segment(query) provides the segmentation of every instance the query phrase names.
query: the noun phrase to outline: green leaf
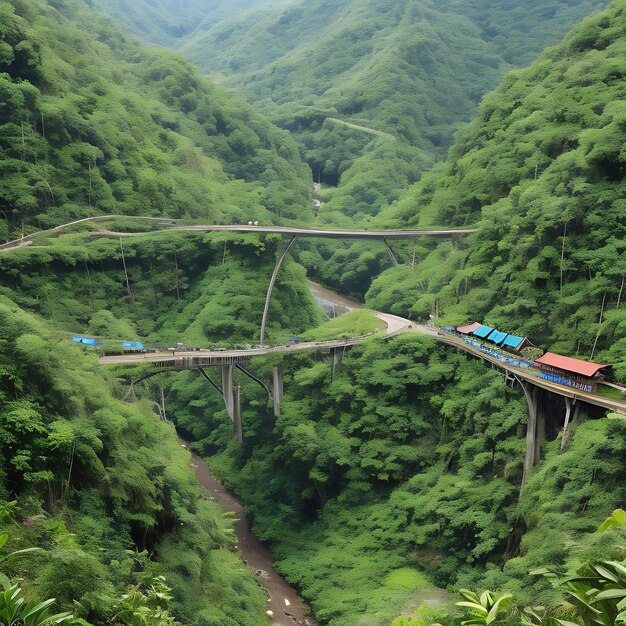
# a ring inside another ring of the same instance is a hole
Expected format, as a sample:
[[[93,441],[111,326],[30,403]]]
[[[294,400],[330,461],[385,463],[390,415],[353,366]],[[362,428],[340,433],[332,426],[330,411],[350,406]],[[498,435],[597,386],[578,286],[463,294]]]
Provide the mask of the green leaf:
[[[607,599],[622,598],[626,598],[626,589],[610,589],[599,592],[596,597],[597,600]]]
[[[599,565],[593,565],[593,568],[604,578],[613,582],[618,583],[619,581],[617,577],[611,572],[606,568]]]
[[[465,589],[460,589],[458,593],[467,600],[473,602],[478,602],[479,600],[477,595],[469,590]]]
[[[487,616],[487,624],[490,624],[498,618],[498,614],[500,610],[506,611],[511,602],[512,597],[511,594],[505,594],[495,602]]]
[[[472,609],[484,614],[486,616],[489,614],[488,610],[480,604],[472,602],[466,602],[463,601],[455,603],[456,606],[464,606]]]
[[[23,620],[34,614],[42,611],[46,609],[54,603],[56,599],[52,598],[39,603],[38,603],[23,614]]]
[[[613,567],[620,574],[625,577],[626,577],[626,567],[620,563],[613,561],[605,561],[604,563]]]

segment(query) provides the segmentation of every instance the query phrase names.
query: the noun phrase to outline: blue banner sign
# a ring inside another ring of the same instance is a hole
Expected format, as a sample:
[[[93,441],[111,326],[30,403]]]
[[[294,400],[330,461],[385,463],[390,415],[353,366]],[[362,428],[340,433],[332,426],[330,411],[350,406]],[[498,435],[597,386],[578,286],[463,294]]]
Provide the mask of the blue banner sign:
[[[593,385],[585,382],[579,382],[570,380],[554,374],[541,371],[539,374],[540,378],[562,385],[578,389],[585,392],[592,393],[594,390]]]

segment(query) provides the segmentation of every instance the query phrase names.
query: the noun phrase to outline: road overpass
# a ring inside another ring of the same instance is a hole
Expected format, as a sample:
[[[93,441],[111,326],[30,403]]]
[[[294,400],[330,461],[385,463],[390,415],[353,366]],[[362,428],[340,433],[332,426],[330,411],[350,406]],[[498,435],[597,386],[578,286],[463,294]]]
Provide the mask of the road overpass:
[[[72,221],[47,230],[38,231],[0,245],[0,251],[18,248],[31,244],[36,237],[62,233],[78,225],[91,223],[96,224],[113,220],[130,220],[158,226],[158,231],[133,232],[95,231],[93,235],[132,237],[157,232],[220,232],[239,233],[280,234],[292,237],[313,237],[345,239],[374,239],[389,240],[408,239],[420,237],[438,237],[463,236],[478,232],[478,229],[445,229],[423,230],[399,229],[379,229],[375,230],[306,228],[302,227],[240,224],[222,225],[196,225],[182,224],[180,220],[163,217],[156,218],[139,216],[112,215],[90,217]]]
[[[468,344],[461,338],[435,327],[418,324],[399,316],[378,312],[377,317],[388,326],[386,331],[345,339],[314,342],[304,342],[291,345],[261,346],[244,350],[213,350],[162,352],[102,357],[99,362],[103,365],[122,365],[153,364],[157,371],[192,369],[200,369],[208,380],[224,397],[227,409],[240,439],[242,435],[238,390],[233,385],[234,370],[238,369],[253,378],[241,365],[254,357],[274,354],[285,355],[314,350],[330,350],[335,363],[340,352],[375,335],[386,338],[409,332],[418,333],[480,359],[503,371],[512,381],[516,381],[522,387],[528,403],[529,417],[527,432],[527,450],[524,465],[523,486],[527,481],[530,471],[539,458],[545,414],[543,413],[538,389],[565,399],[565,416],[563,428],[563,444],[573,415],[577,414],[581,402],[626,416],[626,394],[622,401],[560,385],[540,378],[538,371],[533,368],[517,367],[507,363]],[[276,367],[273,376],[273,392],[259,380],[274,400],[275,413],[279,415],[283,384],[281,367]],[[222,386],[216,385],[203,370],[204,366],[218,366],[222,368]],[[342,298],[336,302],[347,308],[358,308],[358,304]],[[326,299],[332,298],[332,292],[315,286],[321,296]]]

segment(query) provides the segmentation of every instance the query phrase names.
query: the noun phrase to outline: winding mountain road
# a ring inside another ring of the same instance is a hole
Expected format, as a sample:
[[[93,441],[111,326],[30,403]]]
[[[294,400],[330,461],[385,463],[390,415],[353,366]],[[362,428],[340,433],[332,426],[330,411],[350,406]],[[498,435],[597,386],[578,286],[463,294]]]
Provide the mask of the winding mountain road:
[[[177,363],[191,360],[210,363],[210,361],[223,362],[229,359],[236,360],[244,360],[258,356],[273,354],[288,354],[305,351],[346,347],[354,345],[378,333],[369,333],[361,336],[343,339],[313,342],[302,342],[293,344],[273,346],[259,346],[248,349],[192,350],[176,350],[127,354],[101,357],[98,362],[102,365],[116,365],[150,363],[171,364],[174,368]],[[388,331],[384,332],[384,337],[390,337],[410,330],[415,325],[411,321],[394,315],[382,313],[376,313],[376,317],[386,324]]]

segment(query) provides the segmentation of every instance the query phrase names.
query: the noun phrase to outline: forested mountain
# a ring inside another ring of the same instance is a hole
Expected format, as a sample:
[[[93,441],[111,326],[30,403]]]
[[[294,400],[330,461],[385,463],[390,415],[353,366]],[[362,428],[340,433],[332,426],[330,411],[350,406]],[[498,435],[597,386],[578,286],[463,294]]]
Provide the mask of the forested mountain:
[[[56,596],[58,608],[74,612],[76,626],[260,626],[268,621],[262,607],[266,597],[247,567],[235,559],[232,524],[197,486],[174,428],[210,459],[214,470],[247,506],[257,535],[271,546],[279,570],[303,593],[323,626],[388,626],[394,617],[423,605],[419,625],[458,623],[451,595],[459,588],[511,590],[520,602],[546,608],[528,624],[549,626],[554,615],[573,620],[563,595],[538,573],[551,566],[562,574],[601,557],[623,562],[626,525],[596,533],[601,522],[626,501],[626,421],[580,403],[562,447],[562,407],[547,403],[540,459],[521,493],[528,415],[524,394],[482,363],[412,332],[385,340],[376,337],[329,357],[321,351],[269,356],[247,363],[257,382],[238,372],[245,440],[238,446],[220,393],[195,371],[155,373],[144,365],[106,373],[94,353],[70,343],[73,332],[114,339],[140,339],[161,348],[180,341],[196,346],[255,343],[266,289],[282,241],[279,236],[171,233],[117,237],[133,225],[116,218],[104,233],[81,229],[0,253],[0,551],[40,546],[45,550],[1,561],[1,570],[36,600]],[[404,186],[443,154],[454,128],[469,117],[481,95],[510,64],[521,63],[599,2],[487,3],[362,0],[328,3],[314,0],[208,29],[242,65],[257,103],[297,135],[327,182],[343,182],[319,219],[397,226],[477,226],[481,231],[466,239],[392,244],[401,263],[381,274],[383,254],[369,244],[294,245],[295,256],[330,284],[361,294],[375,307],[441,323],[482,320],[564,353],[611,362],[619,378],[626,378],[626,256],[625,119],[626,0],[588,19],[529,68],[513,72],[485,99],[474,122],[457,136],[448,159],[408,190]],[[86,215],[113,213],[223,220],[311,221],[310,178],[293,141],[233,95],[213,86],[173,52],[144,49],[78,0],[0,0],[0,237]],[[300,266],[289,258],[279,274],[270,315],[270,342],[306,332],[312,338],[326,336]],[[284,401],[278,417],[263,382],[278,364],[284,369]],[[151,4],[167,28],[147,19],[144,36],[166,36],[175,20],[173,3]],[[369,221],[380,206],[398,196],[402,199]],[[190,3],[194,21],[204,6]]]
[[[184,54],[205,70],[223,72],[228,83],[241,88],[258,107],[282,127],[291,130],[300,141],[315,179],[332,186],[342,183],[339,192],[327,192],[322,220],[340,222],[345,215],[365,217],[379,210],[446,153],[455,131],[474,116],[479,99],[513,66],[524,66],[547,45],[556,43],[571,26],[606,3],[601,0],[506,2],[448,0],[444,2],[379,0],[300,0],[283,7],[262,8],[188,37],[180,46]]]
[[[500,88],[484,99],[477,119],[459,136],[446,163],[415,186],[406,197],[380,219],[387,224],[410,226],[433,224],[477,225],[481,230],[465,245],[446,244],[418,251],[414,265],[404,265],[378,277],[367,297],[374,306],[391,307],[423,318],[435,308],[451,323],[475,318],[534,337],[560,352],[614,362],[619,375],[626,378],[626,284],[626,156],[623,149],[626,141],[626,68],[622,62],[626,55],[626,14],[623,0],[617,0],[608,11],[586,21],[559,46],[549,50],[531,68],[510,74]]]
[[[71,333],[81,330],[119,339],[143,337],[156,330],[176,342],[183,334],[192,341],[247,339],[256,322],[273,262],[268,253],[265,264],[256,262],[262,245],[249,238],[213,244],[195,240],[188,250],[181,242],[91,243],[89,237],[75,235],[47,247],[35,245],[0,257],[0,525],[2,613],[24,602],[9,590],[10,581],[20,581],[30,601],[56,597],[56,606],[74,613],[76,624],[255,626],[266,623],[265,596],[249,570],[236,556],[231,521],[198,485],[174,429],[148,398],[130,398],[115,376],[100,369],[95,354],[85,354],[70,342]],[[184,59],[168,51],[147,51],[123,35],[110,21],[79,2],[20,0],[0,3],[0,239],[85,216],[106,213],[189,216],[210,220],[305,218],[310,214],[310,177],[292,141],[240,101],[207,83]],[[299,300],[297,316],[275,315],[284,332],[298,332],[316,321],[316,313],[303,289],[303,269],[289,273],[294,286],[278,282],[278,301]],[[24,548],[29,551],[13,558],[7,553]],[[220,315],[221,330],[213,327],[214,316]],[[23,604],[24,614],[36,604]]]
[[[217,23],[243,10],[262,5],[278,3],[282,0],[113,0],[91,0],[90,5],[110,14],[127,28],[149,41],[162,45],[172,47],[181,39],[197,30],[200,32],[211,29]]]
[[[241,494],[254,517],[256,533],[270,541],[280,569],[300,585],[323,625],[388,624],[394,607],[408,609],[425,601],[431,609],[420,623],[452,623],[442,587],[509,590],[523,603],[552,610],[571,610],[562,594],[536,572],[550,566],[564,574],[600,557],[623,561],[624,526],[605,533],[594,532],[611,511],[624,503],[624,418],[589,414],[580,418],[567,445],[561,451],[562,413],[550,406],[542,457],[521,497],[519,492],[527,418],[525,400],[519,389],[508,389],[502,377],[477,362],[412,337],[398,337],[387,343],[373,341],[350,351],[339,365],[312,356],[292,357],[282,365],[291,376],[281,417],[276,419],[255,409],[244,414],[249,430],[243,449],[238,449],[204,416],[215,413],[209,404],[192,406],[197,381],[182,373],[172,392],[180,426],[203,445],[223,479]],[[373,306],[423,319],[438,314],[438,323],[480,320],[519,335],[527,334],[545,348],[613,364],[618,377],[626,377],[625,257],[626,223],[624,76],[626,5],[618,0],[606,11],[588,19],[528,69],[514,72],[482,104],[478,118],[456,140],[448,161],[415,186],[406,198],[377,219],[388,226],[465,225],[481,228],[471,239],[436,244],[392,245],[405,261],[376,279],[366,298]],[[344,250],[325,262],[308,251],[307,264],[316,265],[327,281],[349,287],[369,279],[371,257],[353,258]]]
[[[54,7],[32,0],[0,4],[0,91],[0,240],[22,228],[52,226],[85,216],[110,213],[183,216],[219,221],[310,217],[310,178],[287,134],[276,129],[244,103],[207,82],[181,57],[165,50],[145,50],[125,36],[105,17],[94,13],[77,1],[56,2]]]

